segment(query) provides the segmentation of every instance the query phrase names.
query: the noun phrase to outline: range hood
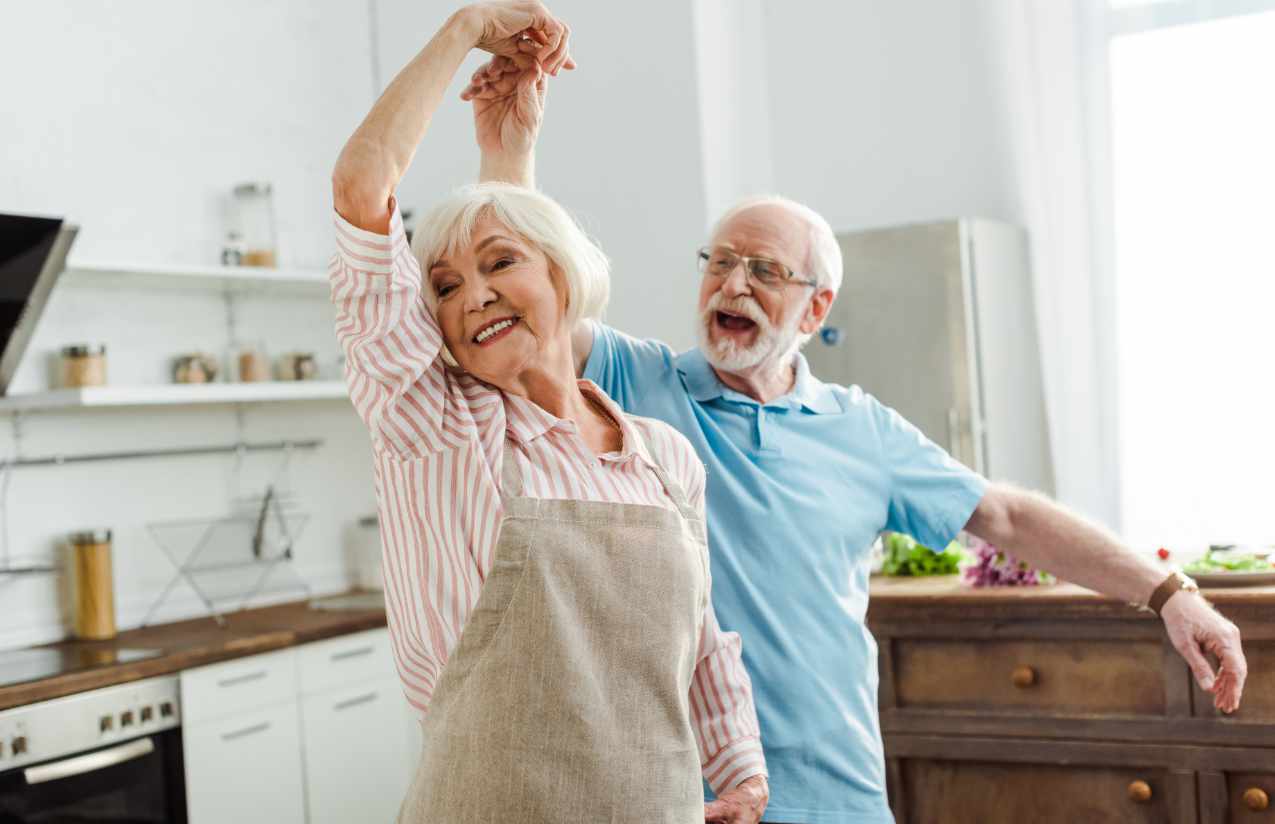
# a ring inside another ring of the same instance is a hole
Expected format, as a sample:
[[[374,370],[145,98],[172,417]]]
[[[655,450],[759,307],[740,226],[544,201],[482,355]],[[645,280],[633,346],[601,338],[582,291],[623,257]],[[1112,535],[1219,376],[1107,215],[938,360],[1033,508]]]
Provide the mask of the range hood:
[[[0,395],[6,394],[57,279],[65,267],[66,257],[79,228],[58,218],[40,217],[0,213]]]

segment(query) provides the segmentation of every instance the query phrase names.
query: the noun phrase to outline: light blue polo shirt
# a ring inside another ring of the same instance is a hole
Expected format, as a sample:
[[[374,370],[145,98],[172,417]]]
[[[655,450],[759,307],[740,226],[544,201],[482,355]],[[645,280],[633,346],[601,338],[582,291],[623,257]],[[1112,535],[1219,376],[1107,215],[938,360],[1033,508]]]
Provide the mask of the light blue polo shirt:
[[[707,511],[714,607],[721,626],[742,636],[744,663],[752,679],[772,793],[765,820],[801,824],[890,822],[877,709],[877,647],[864,622],[868,600],[869,548],[882,529],[906,532],[930,547],[944,547],[963,528],[986,489],[986,481],[960,464],[895,412],[859,388],[825,384],[813,377],[801,355],[793,391],[765,405],[723,386],[698,349],[678,355],[662,343],[636,339],[595,323],[595,341],[584,373],[629,412],[670,422],[689,439],[707,468]]]

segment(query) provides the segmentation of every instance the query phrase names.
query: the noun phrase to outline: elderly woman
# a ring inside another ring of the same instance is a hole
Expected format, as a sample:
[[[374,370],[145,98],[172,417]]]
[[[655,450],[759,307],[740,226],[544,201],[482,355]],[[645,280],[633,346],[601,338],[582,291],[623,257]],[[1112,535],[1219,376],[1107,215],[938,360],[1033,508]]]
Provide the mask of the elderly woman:
[[[765,770],[749,680],[741,665],[739,636],[720,631],[711,608],[703,512],[704,474],[689,443],[666,424],[626,415],[590,381],[577,381],[569,334],[578,320],[601,314],[609,289],[608,261],[557,203],[530,189],[494,183],[461,189],[423,218],[410,249],[393,195],[454,72],[472,47],[519,61],[519,99],[496,117],[540,117],[545,74],[571,67],[565,27],[537,3],[478,4],[456,13],[389,86],[344,148],[333,175],[337,250],[330,273],[352,401],[372,432],[389,623],[404,693],[422,716],[424,741],[420,767],[401,809],[400,821],[457,824],[469,822],[642,822],[756,821],[765,800]],[[703,806],[701,774],[720,795],[714,807]]]

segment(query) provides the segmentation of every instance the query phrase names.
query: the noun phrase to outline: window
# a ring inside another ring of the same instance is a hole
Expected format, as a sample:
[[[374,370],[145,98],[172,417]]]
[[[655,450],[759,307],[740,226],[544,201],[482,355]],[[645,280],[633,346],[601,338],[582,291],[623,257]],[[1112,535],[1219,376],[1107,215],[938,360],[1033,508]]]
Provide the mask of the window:
[[[1114,205],[1121,506],[1124,535],[1135,545],[1199,550],[1209,543],[1275,543],[1275,2],[1154,3],[1111,0],[1109,50],[1112,184]],[[1227,8],[1241,13],[1219,17]]]

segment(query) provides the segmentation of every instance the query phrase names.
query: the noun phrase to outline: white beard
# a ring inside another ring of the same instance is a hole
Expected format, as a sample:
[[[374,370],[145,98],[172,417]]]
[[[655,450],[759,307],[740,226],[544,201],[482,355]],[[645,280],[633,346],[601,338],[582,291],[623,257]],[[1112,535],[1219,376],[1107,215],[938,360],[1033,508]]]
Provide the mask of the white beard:
[[[755,301],[745,298],[725,299],[720,292],[711,296],[701,316],[697,334],[701,350],[710,364],[718,370],[735,373],[752,370],[768,364],[777,370],[787,369],[801,344],[800,325],[802,313],[797,311],[791,320],[779,327],[773,326]],[[746,317],[757,325],[757,337],[751,345],[743,346],[730,339],[714,339],[711,332],[715,324],[715,313],[725,311]]]

